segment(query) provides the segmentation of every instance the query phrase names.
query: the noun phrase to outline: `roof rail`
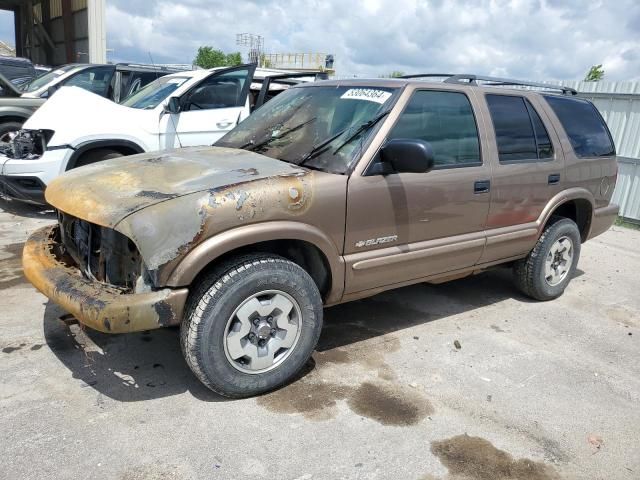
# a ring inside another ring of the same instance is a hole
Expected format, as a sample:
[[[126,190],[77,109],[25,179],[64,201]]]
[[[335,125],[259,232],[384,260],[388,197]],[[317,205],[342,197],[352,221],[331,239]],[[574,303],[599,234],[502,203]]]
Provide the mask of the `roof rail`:
[[[427,73],[423,74],[417,74],[403,75],[396,78],[407,79],[418,78],[445,77],[451,77],[455,75],[453,74],[448,74],[430,73]]]
[[[473,74],[457,74],[451,76],[444,81],[444,83],[465,83],[478,86],[478,80],[488,82],[485,86],[527,86],[547,89],[548,90],[556,90],[560,91],[564,94],[578,95],[578,91],[569,87],[559,85],[549,84],[538,82],[523,81],[519,80],[496,77],[475,75]]]
[[[577,95],[578,93],[575,89],[565,86],[535,82],[523,81],[519,80],[471,74],[453,74],[431,73],[424,73],[422,74],[413,74],[400,76],[401,79],[446,77],[444,83],[464,84],[478,86],[478,81],[490,82],[483,84],[487,86],[527,86],[559,91],[565,94]]]

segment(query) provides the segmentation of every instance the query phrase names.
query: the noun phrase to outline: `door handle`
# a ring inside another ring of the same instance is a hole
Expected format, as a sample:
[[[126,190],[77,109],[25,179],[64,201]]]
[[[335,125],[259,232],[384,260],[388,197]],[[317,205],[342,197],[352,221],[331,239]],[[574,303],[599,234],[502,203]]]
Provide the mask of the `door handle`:
[[[475,181],[474,184],[474,192],[475,194],[488,193],[490,190],[490,180],[483,180],[479,181]]]
[[[232,125],[233,123],[233,121],[227,120],[223,120],[221,121],[216,123],[216,126],[221,129],[225,129]]]
[[[561,178],[560,174],[550,174],[548,177],[548,184],[550,185],[554,185],[559,183]]]

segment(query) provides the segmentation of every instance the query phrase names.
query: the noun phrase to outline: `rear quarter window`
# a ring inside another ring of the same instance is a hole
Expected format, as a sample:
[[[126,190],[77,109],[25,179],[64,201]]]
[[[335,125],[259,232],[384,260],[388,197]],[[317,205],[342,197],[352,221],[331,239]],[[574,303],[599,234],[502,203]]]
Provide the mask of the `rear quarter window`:
[[[593,104],[587,100],[548,95],[544,97],[560,121],[572,145],[574,151],[577,156],[582,158],[589,157],[601,157],[615,155],[615,148],[609,131],[602,117]]]

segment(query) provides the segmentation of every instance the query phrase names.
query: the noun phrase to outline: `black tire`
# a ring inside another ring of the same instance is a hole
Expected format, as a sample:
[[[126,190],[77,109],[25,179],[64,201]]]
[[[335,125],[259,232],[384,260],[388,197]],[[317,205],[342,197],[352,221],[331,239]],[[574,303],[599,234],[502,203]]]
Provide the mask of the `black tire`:
[[[558,297],[562,294],[574,275],[580,257],[581,241],[580,233],[576,224],[570,219],[558,217],[553,217],[548,223],[533,249],[526,258],[516,262],[514,266],[514,275],[517,286],[524,294],[536,300],[547,301]],[[545,271],[545,262],[553,245],[563,237],[567,237],[572,243],[573,252],[571,265],[566,275],[559,283],[552,285],[547,281]]]
[[[124,156],[120,152],[110,149],[96,149],[88,152],[81,156],[72,168],[77,168],[91,164],[110,159],[121,157]]]
[[[0,124],[0,143],[8,143],[8,135],[12,132],[16,132],[22,129],[23,124],[18,122],[6,122]]]
[[[200,280],[191,293],[186,305],[185,314],[180,330],[181,347],[185,358],[192,371],[203,384],[218,394],[231,398],[239,398],[257,395],[270,391],[290,381],[304,366],[315,349],[322,328],[323,308],[321,296],[314,282],[307,272],[294,263],[281,257],[265,254],[252,254],[230,260],[220,265]],[[261,373],[255,372],[247,373],[239,370],[227,356],[225,348],[229,324],[239,306],[253,295],[266,290],[284,292],[297,302],[301,316],[298,320],[298,332],[297,341],[285,358],[272,369]]]

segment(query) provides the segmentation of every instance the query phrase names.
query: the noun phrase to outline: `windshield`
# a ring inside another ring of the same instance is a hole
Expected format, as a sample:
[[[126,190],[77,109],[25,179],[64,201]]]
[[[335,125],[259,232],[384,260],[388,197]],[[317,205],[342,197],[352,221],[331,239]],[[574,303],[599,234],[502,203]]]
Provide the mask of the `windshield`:
[[[294,164],[300,164],[332,173],[343,173],[347,172],[373,127],[384,115],[395,101],[397,88],[335,86],[309,86],[288,89],[263,106],[217,142],[216,146],[247,149]]]
[[[36,78],[20,86],[20,89],[24,92],[33,92],[53,82],[60,77],[71,70],[78,67],[78,65],[67,65],[58,68]]]
[[[189,77],[184,77],[164,76],[150,83],[132,95],[126,98],[121,104],[128,107],[139,109],[152,109],[156,107],[172,93],[189,79]]]

